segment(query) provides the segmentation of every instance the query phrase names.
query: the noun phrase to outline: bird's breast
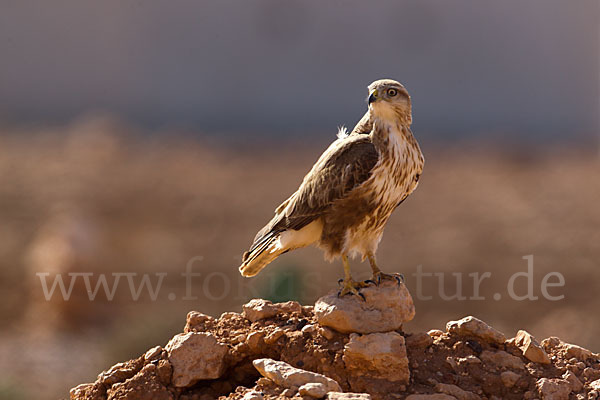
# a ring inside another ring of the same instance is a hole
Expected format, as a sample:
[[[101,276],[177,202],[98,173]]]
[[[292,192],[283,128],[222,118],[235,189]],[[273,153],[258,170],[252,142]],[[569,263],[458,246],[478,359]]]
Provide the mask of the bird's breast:
[[[371,189],[377,202],[382,206],[393,205],[393,208],[416,188],[418,177],[422,171],[423,165],[423,158],[417,143],[408,131],[409,137],[403,132],[401,127],[399,128],[389,128],[387,137],[385,141],[386,146],[380,149],[380,158],[373,171],[370,184]]]

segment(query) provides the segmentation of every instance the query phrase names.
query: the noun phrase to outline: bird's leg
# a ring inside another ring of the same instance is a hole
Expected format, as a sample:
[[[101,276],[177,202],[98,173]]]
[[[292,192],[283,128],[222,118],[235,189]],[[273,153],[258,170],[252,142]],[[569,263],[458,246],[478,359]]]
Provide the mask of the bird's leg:
[[[381,272],[376,263],[375,257],[373,253],[368,253],[367,256],[371,267],[373,272],[372,278],[364,282],[372,283],[378,286],[382,280],[395,280],[400,285],[404,280],[404,276],[401,274],[388,274]]]
[[[342,284],[342,287],[338,293],[338,296],[343,296],[347,294],[352,294],[356,295],[360,297],[364,300],[366,300],[364,296],[359,291],[359,289],[366,286],[366,284],[362,282],[357,282],[353,280],[351,276],[350,265],[348,259],[346,255],[342,255],[342,261],[344,269],[345,278],[339,281],[338,283]]]

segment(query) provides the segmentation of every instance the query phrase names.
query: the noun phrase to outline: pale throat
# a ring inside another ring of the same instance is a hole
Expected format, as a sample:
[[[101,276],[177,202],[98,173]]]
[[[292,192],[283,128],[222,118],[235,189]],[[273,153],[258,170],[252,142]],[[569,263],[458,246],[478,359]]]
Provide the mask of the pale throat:
[[[406,153],[406,148],[409,144],[406,136],[411,134],[410,132],[408,119],[403,117],[398,111],[391,107],[380,106],[376,109],[371,109],[371,113],[373,120],[373,128],[372,132],[374,144],[383,152],[388,153]]]

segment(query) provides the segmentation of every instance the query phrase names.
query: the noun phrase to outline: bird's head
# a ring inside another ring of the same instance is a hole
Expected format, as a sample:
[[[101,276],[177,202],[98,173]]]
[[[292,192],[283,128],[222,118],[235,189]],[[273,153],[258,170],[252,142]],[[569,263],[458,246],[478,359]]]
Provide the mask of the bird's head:
[[[411,115],[411,102],[409,94],[402,84],[396,81],[389,79],[382,79],[374,82],[368,86],[369,94],[367,100],[369,107],[369,112],[372,117],[387,120],[395,120],[399,119],[404,122],[410,124],[412,120]]]

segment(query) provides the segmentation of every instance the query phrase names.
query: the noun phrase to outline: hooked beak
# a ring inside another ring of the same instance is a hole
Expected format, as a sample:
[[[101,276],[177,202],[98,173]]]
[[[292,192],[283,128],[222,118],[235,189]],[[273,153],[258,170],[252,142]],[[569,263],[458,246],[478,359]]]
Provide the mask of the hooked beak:
[[[367,101],[369,105],[377,100],[378,93],[377,89],[374,89],[369,95]]]

